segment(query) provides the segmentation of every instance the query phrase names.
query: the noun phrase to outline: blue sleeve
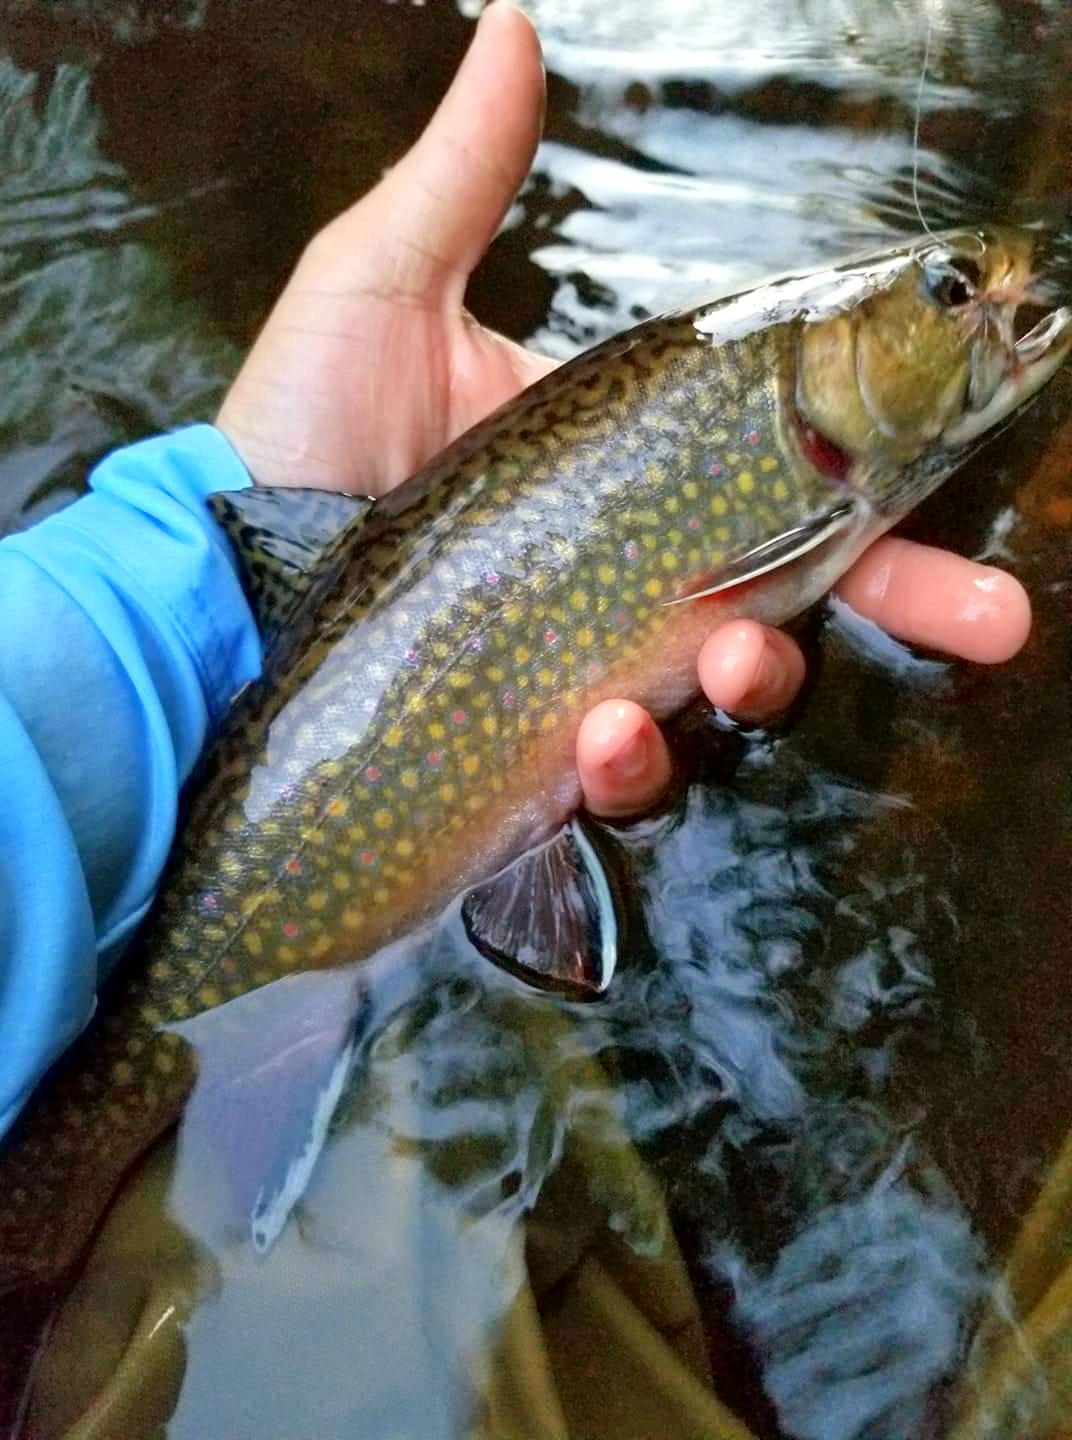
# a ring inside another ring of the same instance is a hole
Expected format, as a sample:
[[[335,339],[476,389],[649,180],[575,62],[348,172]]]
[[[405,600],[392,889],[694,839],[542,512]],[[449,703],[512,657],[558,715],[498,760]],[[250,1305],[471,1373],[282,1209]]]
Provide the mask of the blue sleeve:
[[[98,987],[152,900],[174,833],[179,789],[235,693],[260,673],[260,637],[238,581],[230,546],[203,503],[208,493],[247,487],[250,477],[222,434],[206,424],[141,443],[110,455],[91,476],[91,493],[32,529],[0,541],[0,1136],[5,1132],[41,1075],[90,1020]]]

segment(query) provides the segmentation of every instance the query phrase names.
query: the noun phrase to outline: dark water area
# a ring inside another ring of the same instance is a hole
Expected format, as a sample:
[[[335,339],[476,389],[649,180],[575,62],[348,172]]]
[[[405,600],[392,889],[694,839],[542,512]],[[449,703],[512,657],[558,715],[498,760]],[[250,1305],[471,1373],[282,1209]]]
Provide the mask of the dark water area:
[[[1021,656],[991,671],[908,651],[833,603],[798,625],[812,668],[807,694],[777,734],[748,733],[696,709],[673,726],[683,786],[669,815],[610,835],[630,902],[629,947],[610,998],[590,1007],[532,993],[475,956],[453,908],[431,934],[377,959],[363,976],[290,980],[188,1024],[204,1075],[176,1145],[158,1150],[106,1232],[84,1289],[61,1319],[31,1433],[191,1437],[636,1437],[714,1435],[829,1440],[1059,1436],[1072,1422],[1040,1364],[1020,1408],[972,1418],[980,1361],[970,1344],[1071,1125],[1069,683],[1072,382],[1064,376],[1030,414],[908,522],[912,535],[1010,568],[1031,593],[1036,627]],[[212,0],[159,4],[71,2],[0,10],[0,529],[27,525],[73,497],[99,454],[155,429],[209,417],[306,239],[404,152],[442,95],[473,31],[466,5]],[[525,0],[544,42],[550,79],[546,134],[533,171],[469,294],[479,319],[562,358],[645,316],[915,232],[912,130],[919,98],[918,198],[932,226],[1013,217],[1064,226],[1072,193],[1072,11],[1044,0]],[[274,1088],[234,1083],[287,1051],[295,1015],[313,1036],[333,1032],[324,1015],[353,1019],[354,1057],[308,1190],[265,1255],[238,1224],[290,1125],[308,1119],[300,1072]],[[107,1375],[130,1342],[124,1286],[160,1321],[143,1372],[164,1377],[110,1428],[71,1430],[86,1392],[55,1374]]]

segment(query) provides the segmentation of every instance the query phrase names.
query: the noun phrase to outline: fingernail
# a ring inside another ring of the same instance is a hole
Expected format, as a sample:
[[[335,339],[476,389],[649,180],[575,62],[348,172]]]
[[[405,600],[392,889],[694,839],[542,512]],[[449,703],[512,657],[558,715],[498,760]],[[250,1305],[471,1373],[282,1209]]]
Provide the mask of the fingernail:
[[[634,733],[615,755],[606,762],[608,771],[617,779],[625,781],[635,780],[644,775],[648,768],[650,759],[650,748],[646,734],[641,730]]]
[[[768,643],[764,650],[751,685],[744,699],[773,697],[777,695],[784,685],[786,676],[785,664]]]

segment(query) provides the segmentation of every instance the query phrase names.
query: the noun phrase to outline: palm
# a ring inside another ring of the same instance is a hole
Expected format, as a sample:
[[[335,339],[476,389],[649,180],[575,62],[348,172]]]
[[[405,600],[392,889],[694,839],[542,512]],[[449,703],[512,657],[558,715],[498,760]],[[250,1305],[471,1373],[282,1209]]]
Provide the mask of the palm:
[[[375,283],[378,257],[374,251],[365,254],[362,283],[353,290],[320,288],[305,280],[304,261],[285,300],[296,316],[264,359],[274,373],[260,377],[262,393],[274,397],[272,413],[263,422],[294,432],[293,418],[300,413],[313,443],[302,454],[276,445],[270,478],[276,483],[302,483],[379,494],[419,468],[431,456],[550,367],[547,362],[479,326],[451,297]]]

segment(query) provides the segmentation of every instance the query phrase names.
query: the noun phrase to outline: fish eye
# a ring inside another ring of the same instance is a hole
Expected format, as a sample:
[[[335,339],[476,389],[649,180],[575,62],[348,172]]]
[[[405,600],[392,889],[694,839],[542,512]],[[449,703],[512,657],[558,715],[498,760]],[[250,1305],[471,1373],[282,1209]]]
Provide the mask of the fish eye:
[[[960,256],[955,257],[943,256],[929,259],[923,264],[923,282],[926,293],[933,301],[944,308],[956,309],[968,304],[975,296],[981,278],[981,269],[975,261],[968,257]]]

